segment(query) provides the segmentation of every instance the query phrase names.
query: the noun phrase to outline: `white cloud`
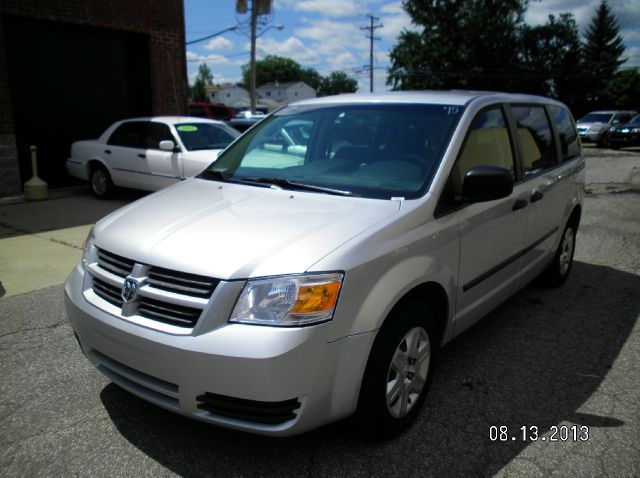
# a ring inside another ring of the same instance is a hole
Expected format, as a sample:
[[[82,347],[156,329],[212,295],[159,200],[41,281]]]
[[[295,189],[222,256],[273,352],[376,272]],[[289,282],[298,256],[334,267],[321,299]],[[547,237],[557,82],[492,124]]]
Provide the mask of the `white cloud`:
[[[546,23],[550,14],[557,16],[562,13],[572,13],[574,16],[582,34],[586,30],[600,3],[600,0],[543,0],[529,2],[527,11],[525,17],[525,21],[530,24],[535,25]],[[628,0],[609,0],[608,3],[617,19],[622,30],[627,29],[637,31],[640,24],[640,2]]]
[[[187,62],[196,63],[205,63],[209,66],[218,66],[231,65],[229,59],[221,55],[216,55],[216,54],[204,56],[187,50],[186,56]]]
[[[402,2],[398,1],[399,2],[395,2],[387,4],[381,7],[380,11],[383,13],[396,15],[397,14],[404,13],[404,10],[402,8]]]
[[[289,9],[300,12],[311,13],[318,13],[330,17],[344,17],[361,15],[365,12],[366,8],[365,2],[358,0],[281,0],[276,3],[276,8]]]
[[[203,46],[204,49],[208,51],[220,51],[229,50],[233,48],[234,44],[233,42],[222,36],[220,36],[212,39]]]
[[[622,66],[622,68],[635,67],[640,67],[640,46],[635,46],[627,49],[622,57],[628,59]]]
[[[315,21],[307,20],[308,26],[296,29],[295,34],[300,37],[315,41],[312,45],[313,49],[322,55],[335,55],[343,52],[347,49],[366,50],[369,48],[369,41],[364,37],[364,32],[359,29],[359,26],[352,23],[334,21],[325,19]]]
[[[260,56],[273,55],[291,58],[299,63],[306,65],[312,65],[320,63],[320,58],[317,52],[309,48],[297,37],[292,36],[281,42],[271,38],[259,38],[257,44],[257,49]]]
[[[338,70],[343,70],[352,68],[357,65],[357,61],[355,57],[350,51],[345,51],[337,55],[330,57],[328,61],[333,71]]]
[[[377,31],[378,34],[384,38],[391,40],[395,40],[403,30],[415,31],[419,31],[419,27],[418,27],[412,23],[411,18],[406,12],[402,11],[399,14],[390,16],[385,16],[381,18],[382,28]]]

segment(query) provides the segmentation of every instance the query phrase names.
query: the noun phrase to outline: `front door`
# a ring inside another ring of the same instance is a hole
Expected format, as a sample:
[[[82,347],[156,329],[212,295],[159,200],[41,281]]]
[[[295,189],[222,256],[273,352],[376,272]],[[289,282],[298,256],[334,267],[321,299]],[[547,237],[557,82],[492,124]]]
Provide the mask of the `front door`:
[[[458,288],[456,302],[455,328],[456,333],[467,328],[503,300],[505,296],[516,290],[521,264],[521,253],[523,246],[528,215],[526,198],[528,188],[516,185],[511,195],[500,200],[469,204],[456,212],[460,227],[460,258]],[[501,107],[496,106],[479,113],[473,122],[450,178],[453,189],[460,196],[465,174],[475,166],[496,166],[508,169],[516,176],[514,154],[504,113]]]
[[[183,176],[181,157],[181,153],[179,152],[161,150],[159,146],[160,141],[169,140],[176,144],[178,144],[167,124],[156,122],[147,122],[143,142],[145,147],[145,151],[138,165],[139,181],[144,184],[145,189],[156,190],[177,183]]]

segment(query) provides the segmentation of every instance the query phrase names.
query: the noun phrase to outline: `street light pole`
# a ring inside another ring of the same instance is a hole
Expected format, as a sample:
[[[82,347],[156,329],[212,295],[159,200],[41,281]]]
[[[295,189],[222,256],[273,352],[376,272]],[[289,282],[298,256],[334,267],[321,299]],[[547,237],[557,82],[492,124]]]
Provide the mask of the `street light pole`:
[[[250,106],[252,115],[256,112],[256,50],[257,28],[258,9],[256,0],[251,1],[251,36],[250,81]]]

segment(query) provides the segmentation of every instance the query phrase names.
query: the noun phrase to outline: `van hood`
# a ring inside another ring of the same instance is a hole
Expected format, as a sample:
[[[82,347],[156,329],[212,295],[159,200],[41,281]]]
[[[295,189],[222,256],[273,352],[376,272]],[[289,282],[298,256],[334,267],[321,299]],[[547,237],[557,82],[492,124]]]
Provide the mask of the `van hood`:
[[[335,196],[319,193],[282,190],[206,180],[194,178],[148,196],[117,211],[97,223],[95,229],[95,243],[98,247],[142,263],[229,280],[304,272],[320,259],[365,230],[397,212],[401,201],[378,200]]]

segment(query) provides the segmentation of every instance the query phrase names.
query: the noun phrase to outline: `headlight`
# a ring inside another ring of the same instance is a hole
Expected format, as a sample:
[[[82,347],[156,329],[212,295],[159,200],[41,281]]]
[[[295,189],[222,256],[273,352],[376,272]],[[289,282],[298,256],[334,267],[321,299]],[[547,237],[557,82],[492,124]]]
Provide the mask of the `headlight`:
[[[94,242],[94,227],[92,226],[87,237],[84,242],[83,251],[82,261],[81,261],[83,269],[86,269],[89,261],[89,255]]]
[[[264,279],[249,280],[245,286],[238,300],[230,319],[231,322],[259,325],[278,326],[297,326],[314,324],[332,320],[343,278],[343,273],[330,273],[289,276],[282,276]]]

